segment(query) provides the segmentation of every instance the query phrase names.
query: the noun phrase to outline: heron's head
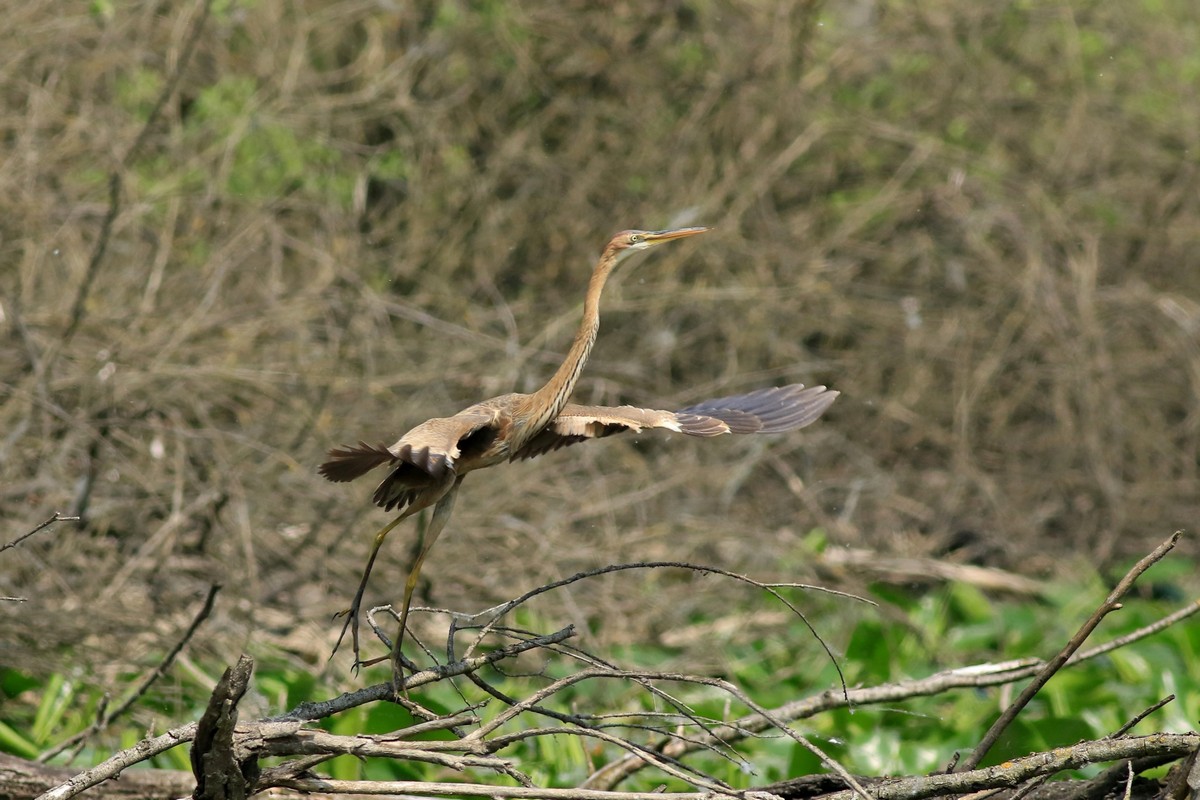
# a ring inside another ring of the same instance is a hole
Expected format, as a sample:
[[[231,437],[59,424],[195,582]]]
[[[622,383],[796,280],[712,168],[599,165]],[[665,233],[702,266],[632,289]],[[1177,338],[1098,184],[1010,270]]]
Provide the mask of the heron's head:
[[[621,258],[632,253],[647,249],[666,242],[706,232],[711,229],[704,227],[689,227],[677,229],[654,231],[630,230],[619,233],[611,240],[609,247]]]

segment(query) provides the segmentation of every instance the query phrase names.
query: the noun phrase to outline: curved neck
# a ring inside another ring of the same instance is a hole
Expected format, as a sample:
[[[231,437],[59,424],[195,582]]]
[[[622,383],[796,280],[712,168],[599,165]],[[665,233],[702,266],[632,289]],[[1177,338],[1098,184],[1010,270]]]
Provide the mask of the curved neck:
[[[566,357],[550,380],[540,389],[528,397],[526,423],[531,436],[540,431],[558,415],[566,404],[576,385],[594,344],[599,327],[599,308],[600,298],[607,278],[619,260],[621,252],[610,244],[603,253],[592,273],[585,298],[582,320]]]

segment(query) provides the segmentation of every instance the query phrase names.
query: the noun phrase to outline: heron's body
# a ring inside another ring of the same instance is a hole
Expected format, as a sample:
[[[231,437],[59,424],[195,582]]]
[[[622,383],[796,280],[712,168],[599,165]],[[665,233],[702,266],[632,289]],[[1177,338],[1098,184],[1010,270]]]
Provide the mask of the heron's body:
[[[507,394],[477,403],[450,417],[430,419],[412,428],[390,446],[365,444],[332,450],[319,472],[334,482],[350,481],[381,465],[391,469],[374,493],[374,503],[388,510],[399,510],[401,514],[378,533],[343,632],[351,627],[356,661],[358,657],[357,615],[374,560],[387,533],[404,518],[432,505],[435,509],[422,547],[407,578],[394,654],[397,660],[411,600],[423,560],[450,515],[459,485],[467,473],[506,461],[527,459],[579,442],[623,432],[658,428],[703,438],[729,433],[778,433],[802,427],[816,420],[839,394],[822,386],[807,388],[797,384],[707,401],[676,412],[626,406],[612,407],[575,405],[567,402],[593,346],[599,326],[599,300],[605,282],[613,267],[629,252],[706,231],[703,227],[658,232],[624,231],[610,241],[593,271],[585,300],[583,319],[566,358],[547,384],[532,394]]]

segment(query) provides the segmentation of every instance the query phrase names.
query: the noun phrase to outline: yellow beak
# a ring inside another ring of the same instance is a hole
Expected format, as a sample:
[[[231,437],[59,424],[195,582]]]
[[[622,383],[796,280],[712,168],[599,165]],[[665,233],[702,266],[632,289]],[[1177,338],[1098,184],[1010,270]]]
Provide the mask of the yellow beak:
[[[691,236],[709,231],[709,227],[688,227],[684,228],[649,232],[645,233],[645,241],[649,243],[658,243]]]

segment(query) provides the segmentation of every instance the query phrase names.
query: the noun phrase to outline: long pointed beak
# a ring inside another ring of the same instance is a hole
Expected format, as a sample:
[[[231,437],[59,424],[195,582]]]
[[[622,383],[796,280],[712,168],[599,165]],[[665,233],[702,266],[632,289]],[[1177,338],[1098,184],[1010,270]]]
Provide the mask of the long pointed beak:
[[[645,234],[645,240],[646,242],[655,244],[704,233],[711,229],[707,227],[688,227],[684,228],[649,232]]]

